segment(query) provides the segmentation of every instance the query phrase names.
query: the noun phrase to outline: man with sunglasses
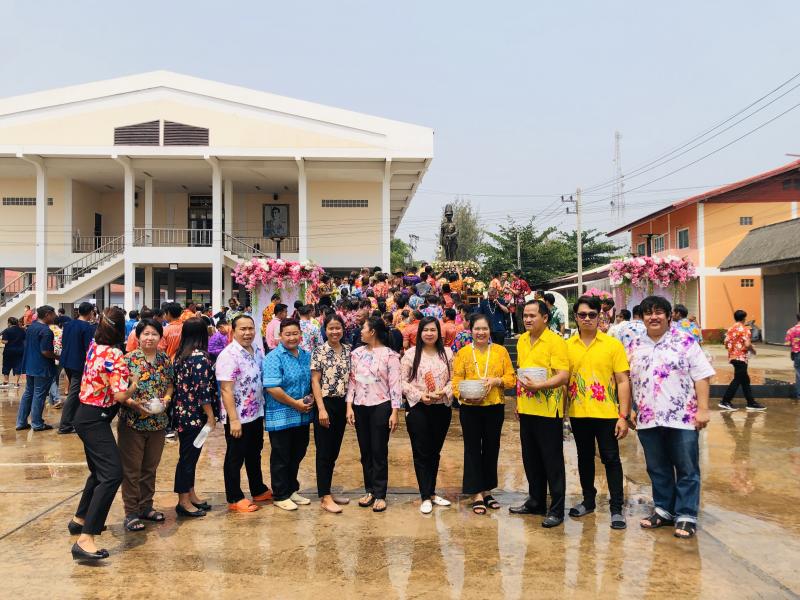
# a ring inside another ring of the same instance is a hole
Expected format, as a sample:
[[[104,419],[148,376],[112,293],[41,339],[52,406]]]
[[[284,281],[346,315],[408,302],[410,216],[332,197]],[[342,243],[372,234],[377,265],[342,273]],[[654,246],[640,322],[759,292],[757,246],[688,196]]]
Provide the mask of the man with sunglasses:
[[[595,466],[595,442],[606,473],[610,497],[611,529],[626,529],[626,522],[622,513],[623,501],[623,474],[618,442],[627,435],[631,396],[628,372],[629,366],[624,347],[618,340],[599,330],[601,303],[597,297],[581,296],[572,308],[580,333],[566,341],[571,375],[568,386],[569,415],[578,455],[578,467],[583,496],[582,501],[568,511],[571,517],[583,517],[596,509]]]

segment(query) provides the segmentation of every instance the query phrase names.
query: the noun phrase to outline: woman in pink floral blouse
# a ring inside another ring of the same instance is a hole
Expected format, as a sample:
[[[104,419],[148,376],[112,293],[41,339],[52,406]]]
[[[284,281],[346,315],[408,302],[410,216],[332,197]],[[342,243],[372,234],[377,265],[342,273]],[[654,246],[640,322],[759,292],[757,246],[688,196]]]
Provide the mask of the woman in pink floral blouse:
[[[429,514],[434,506],[450,506],[450,501],[435,494],[441,452],[451,421],[452,386],[451,381],[453,352],[444,346],[439,323],[434,317],[423,317],[418,326],[418,342],[413,353],[408,351],[401,360],[402,388],[408,403],[406,411],[406,424],[412,447],[414,466],[422,500],[420,511],[424,514]]]
[[[364,345],[354,350],[351,355],[351,370],[346,399],[347,405],[347,423],[355,426],[360,449],[366,494],[359,501],[359,507],[372,507],[374,512],[386,511],[386,493],[388,482],[388,436],[396,430],[402,398],[399,355],[388,347],[389,333],[381,317],[371,317],[364,323],[361,333],[361,340]]]

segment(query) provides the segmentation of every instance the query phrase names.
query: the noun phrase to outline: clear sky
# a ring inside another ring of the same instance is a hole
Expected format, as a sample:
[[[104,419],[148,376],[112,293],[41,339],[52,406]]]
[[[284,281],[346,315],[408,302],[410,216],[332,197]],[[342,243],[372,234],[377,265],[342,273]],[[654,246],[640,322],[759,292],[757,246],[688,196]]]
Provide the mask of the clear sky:
[[[404,1],[386,2],[149,1],[132,2],[5,0],[0,7],[3,30],[3,59],[0,63],[0,97],[158,69],[169,70],[428,126],[435,129],[435,159],[397,234],[405,239],[412,232],[420,236],[419,257],[433,256],[442,206],[458,192],[477,204],[489,228],[505,221],[508,214],[520,220],[540,214],[544,223],[571,229],[575,221],[556,204],[557,195],[608,181],[613,175],[613,131],[622,131],[622,172],[630,172],[730,116],[800,71],[796,48],[800,6],[796,1],[675,1],[666,3],[609,1],[531,2]],[[700,189],[741,179],[792,160],[786,153],[800,153],[800,107],[748,137],[690,167],[626,195],[627,221]],[[800,87],[717,138],[668,164],[626,181],[628,190],[647,183],[720,147],[800,102]],[[606,230],[617,223],[608,205],[609,187],[586,196],[588,225]]]

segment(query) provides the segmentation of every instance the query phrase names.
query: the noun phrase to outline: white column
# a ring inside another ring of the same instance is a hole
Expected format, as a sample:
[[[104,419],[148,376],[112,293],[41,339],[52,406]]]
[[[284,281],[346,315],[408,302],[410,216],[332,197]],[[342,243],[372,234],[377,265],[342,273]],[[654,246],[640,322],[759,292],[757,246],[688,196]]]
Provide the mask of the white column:
[[[223,300],[223,304],[226,304],[229,299],[233,296],[233,289],[231,267],[223,267],[223,287],[224,291]]]
[[[214,157],[206,156],[205,160],[210,164],[212,171],[212,245],[213,253],[212,268],[211,303],[216,311],[222,306],[222,263],[223,253],[222,210],[222,183],[221,168],[218,160]]]
[[[17,157],[33,165],[36,173],[36,200],[35,249],[36,282],[35,289],[35,301],[36,307],[46,304],[48,283],[47,278],[47,198],[47,174],[44,160],[37,156],[25,156],[17,153]]]
[[[148,246],[152,241],[153,215],[153,194],[154,186],[152,177],[148,175],[145,176],[144,194],[145,198],[144,203],[144,226],[146,231],[145,236]],[[149,298],[146,294],[146,302],[150,302]]]
[[[391,224],[391,212],[390,208],[391,204],[390,186],[391,178],[391,159],[387,158],[385,164],[384,175],[382,185],[382,202],[381,206],[382,212],[382,218],[381,223],[382,227],[381,246],[381,267],[384,272],[389,273],[391,254],[390,250],[391,238],[390,228]]]
[[[135,309],[135,265],[130,258],[132,254],[134,230],[135,225],[134,200],[135,187],[134,172],[129,157],[115,155],[111,157],[122,165],[124,174],[124,224],[123,228],[124,238],[124,310],[129,311]]]
[[[224,203],[224,216],[225,226],[224,230],[226,234],[230,236],[233,235],[233,182],[229,179],[224,180],[224,191],[223,195]]]
[[[66,245],[66,255],[70,257],[72,250],[73,224],[73,182],[71,177],[66,177],[64,183],[64,197],[63,195],[64,211],[65,233],[64,241]]]
[[[142,304],[152,308],[154,303],[154,286],[153,267],[149,265],[144,267],[144,296]]]
[[[298,205],[299,241],[299,260],[304,261],[309,259],[308,252],[307,207],[307,178],[304,161],[303,157],[296,157],[296,161],[298,168]]]

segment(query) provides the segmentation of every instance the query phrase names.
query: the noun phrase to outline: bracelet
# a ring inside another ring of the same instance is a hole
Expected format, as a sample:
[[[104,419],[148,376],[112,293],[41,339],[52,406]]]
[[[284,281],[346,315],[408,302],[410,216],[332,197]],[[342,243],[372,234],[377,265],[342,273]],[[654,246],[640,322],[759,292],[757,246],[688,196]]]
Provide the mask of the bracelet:
[[[623,419],[627,421],[629,419],[630,415],[623,415],[622,413],[618,413],[619,418]]]

